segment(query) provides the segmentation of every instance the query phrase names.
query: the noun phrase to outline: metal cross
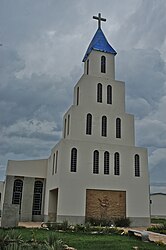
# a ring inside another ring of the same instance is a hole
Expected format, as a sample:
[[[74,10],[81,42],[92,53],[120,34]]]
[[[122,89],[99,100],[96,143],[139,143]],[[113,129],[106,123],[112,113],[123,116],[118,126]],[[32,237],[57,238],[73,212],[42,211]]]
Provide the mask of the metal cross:
[[[101,13],[99,13],[98,16],[93,16],[93,19],[97,19],[98,21],[98,28],[101,28],[101,21],[107,22],[106,21],[106,19],[101,17]]]

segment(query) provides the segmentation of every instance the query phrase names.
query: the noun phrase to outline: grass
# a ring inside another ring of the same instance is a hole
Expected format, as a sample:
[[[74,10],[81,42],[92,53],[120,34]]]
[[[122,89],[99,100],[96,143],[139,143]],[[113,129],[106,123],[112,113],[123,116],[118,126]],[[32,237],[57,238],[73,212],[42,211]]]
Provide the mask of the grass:
[[[143,242],[133,237],[124,236],[118,235],[93,235],[89,233],[73,232],[56,232],[51,230],[49,231],[42,229],[35,229],[19,228],[14,230],[17,234],[21,234],[22,239],[25,241],[34,240],[40,242],[41,242],[48,238],[49,235],[54,233],[57,237],[58,238],[63,240],[63,242],[70,246],[74,247],[78,250],[125,250],[123,249],[128,250],[134,249],[132,248],[137,245],[139,250],[151,250],[166,249],[166,246],[160,246],[156,244]],[[5,232],[6,234],[11,230],[4,229],[0,229],[0,235],[4,234]]]

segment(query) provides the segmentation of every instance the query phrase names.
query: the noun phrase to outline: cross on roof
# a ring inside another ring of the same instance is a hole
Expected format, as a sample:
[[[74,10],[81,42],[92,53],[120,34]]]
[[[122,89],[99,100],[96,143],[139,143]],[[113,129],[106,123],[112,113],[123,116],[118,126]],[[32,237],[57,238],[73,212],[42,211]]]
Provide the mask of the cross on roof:
[[[101,17],[101,13],[99,13],[98,16],[93,16],[93,19],[97,19],[98,21],[98,28],[101,28],[101,21],[107,22],[106,21],[106,19]]]

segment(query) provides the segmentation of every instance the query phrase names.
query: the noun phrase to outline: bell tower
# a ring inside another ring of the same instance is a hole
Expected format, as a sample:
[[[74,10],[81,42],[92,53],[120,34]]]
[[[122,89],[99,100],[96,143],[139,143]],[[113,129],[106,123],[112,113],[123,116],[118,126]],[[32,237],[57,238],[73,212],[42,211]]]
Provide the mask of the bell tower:
[[[95,76],[110,78],[114,80],[115,78],[115,64],[114,60],[115,56],[117,53],[108,42],[101,28],[101,21],[106,21],[106,19],[101,17],[101,15],[99,12],[98,16],[93,16],[94,19],[98,20],[98,28],[87,50],[83,59],[84,65],[84,74]]]

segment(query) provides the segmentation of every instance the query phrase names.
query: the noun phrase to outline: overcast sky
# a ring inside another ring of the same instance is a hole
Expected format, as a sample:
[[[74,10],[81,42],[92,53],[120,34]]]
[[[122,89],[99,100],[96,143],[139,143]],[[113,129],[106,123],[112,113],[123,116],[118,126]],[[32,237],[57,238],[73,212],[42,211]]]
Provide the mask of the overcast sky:
[[[0,179],[3,180],[8,159],[33,159],[49,157],[51,149],[61,137],[62,123],[62,117],[64,113],[72,103],[73,97],[73,88],[82,74],[83,70],[82,58],[97,28],[97,22],[91,18],[100,12],[107,19],[106,23],[102,24],[102,28],[109,42],[118,53],[116,57],[116,79],[126,82],[126,111],[135,115],[136,139],[136,145],[148,148],[151,183],[166,183],[166,29],[166,0],[160,0],[65,0],[0,0],[0,43],[4,45],[0,47]],[[166,193],[166,185],[157,189]],[[153,187],[154,192],[157,187]]]

